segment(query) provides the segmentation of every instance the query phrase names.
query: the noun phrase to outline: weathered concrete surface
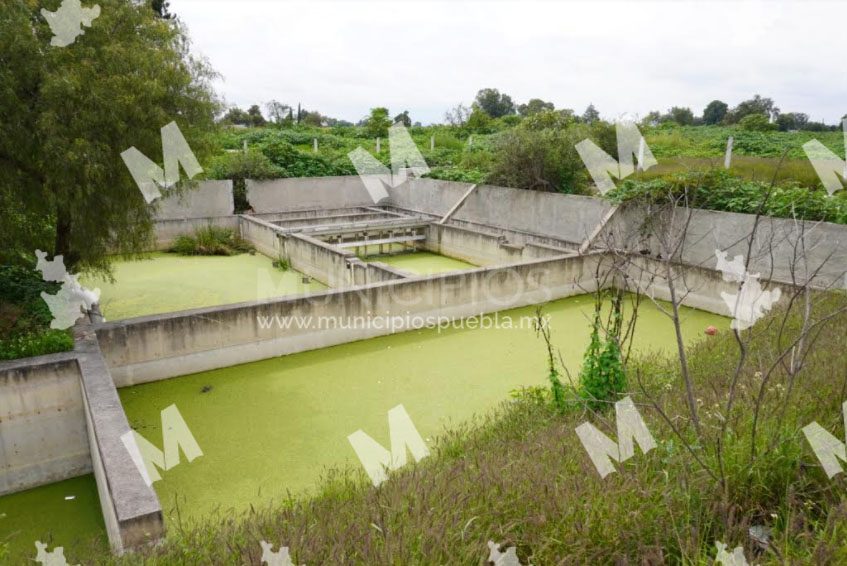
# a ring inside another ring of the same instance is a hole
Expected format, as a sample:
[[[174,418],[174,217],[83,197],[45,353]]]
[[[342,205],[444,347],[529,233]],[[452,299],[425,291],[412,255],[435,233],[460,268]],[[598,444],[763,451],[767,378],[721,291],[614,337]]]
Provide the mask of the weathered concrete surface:
[[[201,181],[189,184],[182,193],[159,199],[154,204],[155,208],[155,219],[160,220],[233,215],[234,209],[234,200],[231,180],[222,180],[220,181]]]
[[[85,419],[79,368],[73,352],[0,363],[0,495],[24,490],[90,473],[92,469]]]
[[[524,306],[591,291],[595,284],[592,264],[597,260],[593,255],[532,261],[519,264],[406,279],[292,297],[106,323],[96,330],[116,384],[122,386],[168,378],[382,335],[392,332],[389,328],[314,327],[320,319],[347,320],[353,317],[388,316],[413,316],[455,319]],[[260,317],[275,317],[312,321],[304,328],[299,325],[263,327]]]
[[[443,255],[463,260],[478,266],[489,266],[520,262],[525,260],[546,258],[564,255],[565,250],[529,244],[516,244],[509,242],[505,236],[497,237],[474,230],[447,225],[437,224],[430,224],[427,229],[427,238],[424,244],[425,249]]]
[[[598,198],[506,188],[481,184],[467,199],[451,219],[476,222],[553,237],[577,244],[582,243],[591,233],[611,206],[607,201]],[[389,190],[391,204],[398,207],[444,216],[472,185],[468,183],[449,182],[430,179],[410,179],[405,183]]]
[[[102,510],[110,542],[114,550],[117,552],[163,538],[165,531],[162,509],[157,496],[152,487],[147,486],[119,437],[131,430],[108,368],[100,352],[96,335],[88,323],[75,326],[77,345],[76,352],[80,370],[91,457]]]
[[[371,206],[375,204],[358,176],[277,179],[264,181],[247,180],[247,199],[255,212],[259,213],[314,208],[331,208],[361,206]]]

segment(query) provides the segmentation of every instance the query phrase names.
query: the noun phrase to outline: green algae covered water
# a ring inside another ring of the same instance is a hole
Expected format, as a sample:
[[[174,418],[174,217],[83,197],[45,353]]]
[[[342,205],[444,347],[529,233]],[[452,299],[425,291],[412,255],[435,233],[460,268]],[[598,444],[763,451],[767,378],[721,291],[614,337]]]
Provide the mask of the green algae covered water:
[[[48,552],[55,546],[63,546],[69,564],[76,564],[75,555],[86,556],[89,548],[109,548],[95,481],[93,475],[87,475],[0,498],[0,543],[8,543],[10,554],[5,562],[0,559],[1,564],[34,564],[36,553],[35,541],[39,541],[48,544]]]
[[[203,451],[203,456],[165,471],[155,484],[169,527],[181,520],[193,521],[214,513],[227,513],[313,490],[326,467],[359,463],[346,437],[360,428],[384,446],[390,446],[386,412],[402,403],[422,436],[429,441],[446,428],[474,418],[506,399],[514,388],[546,384],[545,348],[532,329],[533,306],[487,316],[473,328],[422,329],[123,389],[119,390],[130,424],[158,447],[162,445],[161,410],[175,403]],[[9,537],[13,549],[34,550],[34,540],[51,541],[71,548],[85,541],[106,540],[93,480],[91,476],[0,498],[0,541]],[[555,342],[573,376],[578,372],[589,335],[594,298],[588,295],[558,300],[545,306]],[[671,322],[645,299],[639,310],[636,349],[671,352],[676,342]],[[709,339],[702,334],[707,325],[728,329],[728,318],[685,308],[684,333],[686,340]],[[86,493],[67,505],[63,497],[71,492]]]
[[[471,269],[478,267],[469,263],[456,259],[430,252],[422,251],[393,255],[371,256],[364,260],[368,262],[378,261],[414,275],[427,275]]]
[[[280,296],[324,290],[327,286],[314,280],[306,284],[302,283],[303,274],[293,270],[283,271],[273,267],[271,259],[259,254],[244,254],[233,256],[186,256],[159,252],[146,255],[144,259],[131,261],[119,260],[113,263],[115,283],[102,278],[83,277],[80,282],[88,288],[101,288],[100,308],[107,321],[241,302],[258,300]]]
[[[152,442],[161,445],[161,410],[175,403],[203,451],[203,456],[165,472],[162,480],[154,484],[169,524],[176,522],[176,505],[182,518],[192,520],[217,510],[224,513],[310,490],[326,467],[359,463],[346,437],[360,428],[384,446],[389,446],[387,411],[402,403],[423,437],[430,439],[444,428],[474,417],[508,398],[510,391],[521,386],[546,385],[545,348],[530,325],[534,306],[497,314],[501,327],[509,319],[511,328],[461,328],[417,330],[123,389],[119,392],[131,425]],[[546,307],[555,342],[573,375],[577,374],[588,339],[593,297],[583,296],[556,301]],[[641,305],[636,349],[668,351],[675,342],[672,324],[647,300]],[[687,341],[702,336],[707,325],[728,328],[728,319],[686,308],[684,331]]]

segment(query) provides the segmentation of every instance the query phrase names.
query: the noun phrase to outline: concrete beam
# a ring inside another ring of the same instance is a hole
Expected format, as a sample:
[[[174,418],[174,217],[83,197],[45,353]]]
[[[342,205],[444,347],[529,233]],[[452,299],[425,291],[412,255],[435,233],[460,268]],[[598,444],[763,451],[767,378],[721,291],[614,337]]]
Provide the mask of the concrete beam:
[[[453,206],[447,213],[438,223],[443,224],[449,220],[461,207],[465,202],[470,195],[476,190],[478,185],[474,183],[464,194]]]
[[[80,372],[91,456],[101,506],[109,540],[114,551],[119,553],[131,548],[157,541],[165,536],[165,528],[161,506],[154,489],[146,484],[121,440],[121,436],[131,431],[113,380],[99,347],[97,336],[88,322],[75,326],[76,351]]]

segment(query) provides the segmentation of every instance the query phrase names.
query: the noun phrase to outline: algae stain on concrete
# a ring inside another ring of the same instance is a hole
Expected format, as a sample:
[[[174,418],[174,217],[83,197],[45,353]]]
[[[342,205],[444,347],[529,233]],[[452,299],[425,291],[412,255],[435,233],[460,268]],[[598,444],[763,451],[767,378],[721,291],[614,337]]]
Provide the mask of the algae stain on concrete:
[[[160,411],[175,402],[204,452],[204,456],[167,471],[155,486],[169,522],[175,521],[174,507],[177,500],[182,517],[196,519],[215,510],[241,510],[313,488],[325,467],[358,463],[346,436],[361,428],[384,446],[389,446],[387,411],[402,402],[423,437],[431,438],[445,429],[486,411],[508,398],[510,391],[521,386],[545,385],[545,350],[529,324],[534,306],[499,313],[500,322],[509,316],[514,329],[427,329],[402,333],[123,389],[119,392],[131,424],[154,443],[161,443]],[[554,301],[544,309],[551,317],[554,339],[573,375],[577,374],[588,339],[593,297],[585,296]],[[639,350],[672,351],[674,331],[667,318],[646,300],[641,306],[636,345]],[[685,332],[688,339],[701,335],[707,324],[728,329],[728,319],[686,308]]]
[[[406,253],[395,255],[386,255],[366,258],[366,262],[378,261],[415,275],[427,275],[455,271],[472,269],[476,266],[461,260],[426,251],[417,251],[419,252]]]
[[[282,271],[273,267],[270,259],[260,254],[243,254],[235,256],[183,256],[160,252],[146,254],[145,259],[128,261],[120,260],[113,264],[115,282],[93,277],[82,277],[82,283],[87,287],[101,289],[101,311],[108,320],[113,320],[283,296],[325,290],[326,286],[314,280],[307,284],[302,283],[302,274],[294,270]]]
[[[35,541],[47,542],[51,549],[55,546],[63,546],[70,565],[80,561],[73,559],[78,552],[80,556],[91,555],[84,549],[95,548],[109,548],[96,485],[93,475],[88,475],[5,496],[0,498],[0,542],[8,542],[10,550],[9,564],[33,564],[36,553]]]

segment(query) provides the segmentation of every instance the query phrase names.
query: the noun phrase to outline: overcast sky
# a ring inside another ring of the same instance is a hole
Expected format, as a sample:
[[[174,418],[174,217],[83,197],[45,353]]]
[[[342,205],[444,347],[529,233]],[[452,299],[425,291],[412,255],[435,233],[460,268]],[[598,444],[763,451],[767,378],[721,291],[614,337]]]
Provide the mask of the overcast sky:
[[[844,26],[847,21],[847,2],[583,2],[396,1],[391,2],[252,0],[171,0],[171,8],[187,25],[197,53],[206,56],[223,78],[216,86],[228,103],[244,107],[274,99],[355,123],[373,106],[388,106],[392,115],[408,109],[413,120],[426,124],[443,121],[445,111],[460,102],[470,104],[479,88],[492,87],[510,95],[517,104],[535,97],[581,112],[592,102],[605,119],[626,114],[642,116],[653,109],[665,110],[673,105],[690,106],[698,116],[709,100],[720,99],[732,105],[757,93],[773,98],[782,111],[805,111],[813,119],[836,123],[847,111],[847,62]]]

